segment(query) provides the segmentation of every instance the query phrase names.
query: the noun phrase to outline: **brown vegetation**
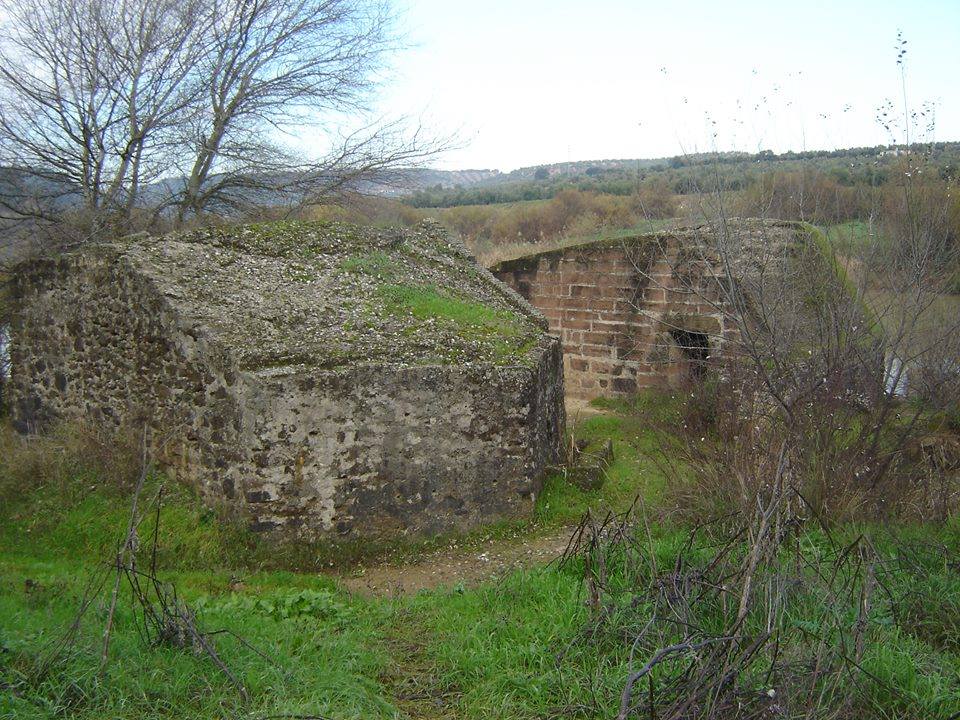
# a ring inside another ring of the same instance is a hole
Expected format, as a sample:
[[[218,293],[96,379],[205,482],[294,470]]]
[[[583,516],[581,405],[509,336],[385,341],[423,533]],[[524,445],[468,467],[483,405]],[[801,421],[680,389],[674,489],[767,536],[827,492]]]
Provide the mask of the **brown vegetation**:
[[[663,186],[644,186],[642,193],[622,197],[568,189],[559,192],[552,200],[540,203],[520,203],[510,206],[508,211],[489,216],[482,225],[474,211],[462,216],[453,207],[446,217],[451,226],[465,237],[474,241],[488,240],[495,243],[512,241],[541,242],[553,240],[564,235],[591,235],[603,228],[627,228],[643,219],[659,219],[672,216],[676,209],[672,194]]]
[[[876,193],[874,189],[864,186],[844,186],[831,177],[812,168],[798,171],[779,171],[761,175],[756,182],[741,193],[733,208],[736,214],[746,217],[766,217],[789,220],[800,220],[822,225],[829,225],[867,217],[871,213],[875,200]]]
[[[428,216],[437,219],[460,238],[487,266],[498,259],[596,237],[604,232],[631,228],[647,221],[659,221],[674,217],[678,209],[676,196],[663,184],[649,183],[640,186],[639,192],[626,197],[568,188],[561,191],[552,199],[490,205],[468,205],[445,208],[416,208],[395,199],[354,194],[347,195],[333,204],[315,205],[296,210],[278,209],[262,211],[257,219],[269,220],[292,216],[309,220],[338,221],[377,226],[413,226]]]
[[[552,200],[515,203],[501,206],[461,206],[436,211],[439,219],[463,238],[466,243],[486,258],[494,257],[506,246],[553,246],[568,240],[591,238],[605,231],[633,227],[646,220],[660,220],[675,216],[677,209],[676,198],[664,184],[649,183],[640,186],[638,192],[628,196],[617,196],[573,189],[561,190]]]
[[[79,500],[72,493],[81,492],[85,494],[97,490],[113,493],[127,493],[132,490],[141,462],[139,449],[134,438],[128,434],[119,436],[114,433],[109,434],[81,424],[72,424],[53,428],[46,436],[14,434],[4,426],[0,434],[0,502],[6,502],[39,489],[45,489],[51,498],[69,502]],[[90,478],[90,484],[78,487],[77,476]]]

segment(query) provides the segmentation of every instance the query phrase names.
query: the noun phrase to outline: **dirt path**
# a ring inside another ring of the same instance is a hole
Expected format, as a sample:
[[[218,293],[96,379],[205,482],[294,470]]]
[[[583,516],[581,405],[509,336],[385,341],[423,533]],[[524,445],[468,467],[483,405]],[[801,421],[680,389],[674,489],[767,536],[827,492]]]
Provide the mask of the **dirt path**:
[[[461,584],[469,587],[501,576],[515,569],[545,565],[562,555],[576,527],[561,528],[541,536],[491,540],[482,546],[459,547],[453,546],[433,553],[416,562],[407,564],[384,563],[344,573],[338,577],[347,590],[368,596],[381,597],[410,595],[426,589]],[[593,407],[585,400],[566,398],[565,402],[568,421],[571,425],[595,415],[606,414],[605,410]]]
[[[568,424],[575,426],[579,421],[584,420],[597,415],[606,415],[610,413],[605,409],[592,406],[588,400],[577,398],[565,397],[565,407]]]
[[[543,536],[503,540],[491,540],[481,547],[473,546],[468,549],[453,547],[438,551],[415,563],[405,565],[385,564],[362,568],[339,578],[347,590],[369,596],[386,597],[414,594],[424,589],[461,584],[468,587],[496,578],[516,569],[544,565],[562,555],[575,528],[566,527]]]

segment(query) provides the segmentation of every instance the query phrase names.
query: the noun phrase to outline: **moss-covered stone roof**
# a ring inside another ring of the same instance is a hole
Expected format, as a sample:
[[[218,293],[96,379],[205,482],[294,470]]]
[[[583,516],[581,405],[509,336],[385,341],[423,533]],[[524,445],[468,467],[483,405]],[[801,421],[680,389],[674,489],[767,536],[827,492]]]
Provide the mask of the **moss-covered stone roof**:
[[[152,280],[181,316],[210,331],[234,351],[242,369],[261,371],[299,367],[334,369],[365,363],[428,365],[479,363],[503,366],[530,364],[546,337],[543,318],[476,264],[466,250],[433,222],[411,230],[383,230],[341,224],[282,222],[206,229],[160,237],[132,238],[109,246]]]

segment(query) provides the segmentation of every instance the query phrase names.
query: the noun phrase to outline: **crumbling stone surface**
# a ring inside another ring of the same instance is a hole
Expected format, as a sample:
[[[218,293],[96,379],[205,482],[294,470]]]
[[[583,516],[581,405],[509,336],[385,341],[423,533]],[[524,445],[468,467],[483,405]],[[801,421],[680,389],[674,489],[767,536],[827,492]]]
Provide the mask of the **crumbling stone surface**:
[[[733,218],[723,230],[706,225],[571,246],[501,262],[491,271],[543,313],[553,334],[562,341],[567,395],[576,398],[629,397],[644,388],[660,388],[678,385],[696,371],[698,361],[721,359],[740,336],[716,279],[723,274],[717,248],[724,246],[731,276],[745,281],[792,253],[802,229],[798,223]]]
[[[215,229],[162,237],[138,237],[28,264],[19,269],[12,337],[12,417],[20,431],[38,431],[55,421],[79,419],[116,429],[150,425],[154,457],[174,475],[198,488],[207,503],[222,504],[247,517],[252,528],[311,538],[435,533],[529,512],[546,469],[558,461],[564,429],[562,364],[559,342],[547,334],[543,317],[486,271],[434,224],[411,231],[378,231],[343,225],[285,223]]]

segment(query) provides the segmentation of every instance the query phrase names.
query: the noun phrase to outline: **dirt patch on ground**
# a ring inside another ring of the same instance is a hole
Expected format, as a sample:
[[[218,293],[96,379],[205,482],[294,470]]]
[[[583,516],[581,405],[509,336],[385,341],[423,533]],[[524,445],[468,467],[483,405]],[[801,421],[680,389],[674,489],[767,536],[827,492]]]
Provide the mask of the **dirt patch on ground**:
[[[566,527],[539,537],[505,540],[491,540],[483,546],[465,548],[452,546],[432,554],[414,563],[405,565],[385,564],[357,569],[340,577],[343,586],[350,591],[368,596],[391,597],[415,594],[419,591],[443,586],[450,587],[460,584],[468,587],[497,578],[516,569],[545,565],[563,555],[575,527]]]
[[[598,415],[605,415],[610,414],[608,410],[591,405],[588,400],[580,398],[573,398],[569,396],[565,398],[565,406],[568,424],[574,426],[580,421]]]
[[[392,658],[381,674],[379,680],[404,718],[415,720],[454,720],[459,717],[456,709],[461,693],[460,689],[443,678],[428,650],[430,644],[433,639],[431,631],[420,623],[416,613],[401,609],[396,621],[385,638],[384,650]]]

